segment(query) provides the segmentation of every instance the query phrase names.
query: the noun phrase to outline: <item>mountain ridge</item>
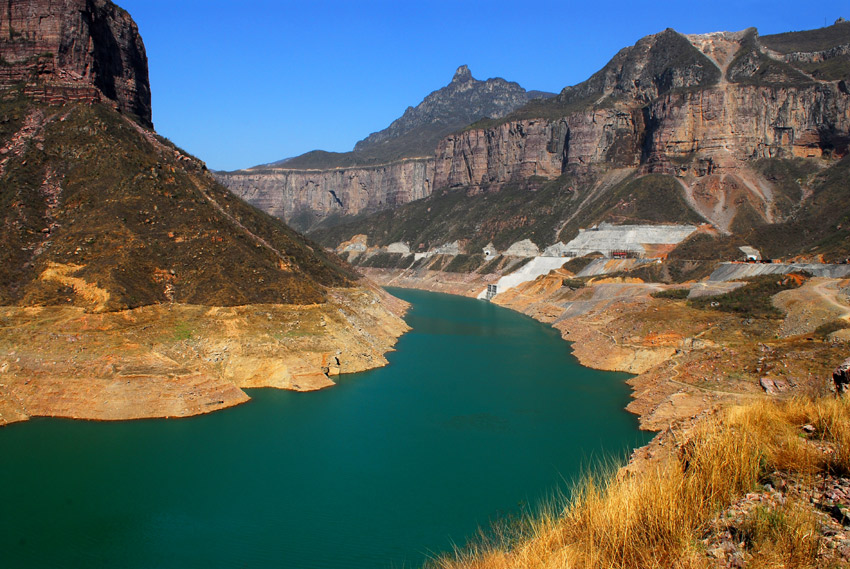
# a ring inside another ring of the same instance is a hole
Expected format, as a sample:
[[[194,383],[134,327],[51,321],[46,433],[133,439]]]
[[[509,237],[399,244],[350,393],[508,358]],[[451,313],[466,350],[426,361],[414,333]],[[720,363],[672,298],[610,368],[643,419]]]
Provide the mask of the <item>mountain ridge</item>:
[[[669,222],[703,220],[717,236],[748,235],[770,250],[766,227],[778,231],[814,207],[812,187],[820,170],[841,169],[850,143],[850,101],[846,82],[850,74],[850,25],[841,22],[824,29],[760,38],[756,29],[686,36],[668,29],[625,48],[587,81],[564,89],[557,98],[531,104],[499,120],[482,120],[441,140],[436,153],[432,191],[423,202],[407,204],[394,212],[362,217],[336,229],[325,223],[310,233],[331,248],[358,235],[366,235],[371,246],[386,246],[400,240],[416,251],[460,240],[474,247],[531,237],[541,248],[575,237],[577,230],[604,221],[643,223],[647,218],[646,204],[655,204],[664,215],[648,217]],[[688,212],[684,219],[664,208],[681,202]],[[830,258],[844,259],[847,248],[829,246]],[[847,209],[834,212],[839,234]],[[796,254],[790,247],[773,247],[778,255]],[[785,54],[764,46],[785,44]],[[794,51],[809,44],[819,52]],[[523,201],[537,204],[535,209],[523,207]],[[449,212],[440,203],[454,203]],[[840,191],[833,180],[828,186]],[[658,201],[654,194],[669,196]]]

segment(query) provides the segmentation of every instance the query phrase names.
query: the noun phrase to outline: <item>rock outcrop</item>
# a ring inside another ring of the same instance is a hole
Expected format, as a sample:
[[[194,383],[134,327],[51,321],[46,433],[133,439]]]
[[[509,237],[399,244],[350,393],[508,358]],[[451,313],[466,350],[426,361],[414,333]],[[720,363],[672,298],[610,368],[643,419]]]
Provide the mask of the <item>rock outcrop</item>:
[[[846,392],[850,386],[850,357],[834,370],[833,375],[833,380],[836,391],[842,394]]]
[[[27,95],[53,102],[110,100],[122,112],[133,115],[146,127],[152,126],[151,101],[146,52],[135,23],[128,13],[108,0],[7,0],[0,15],[0,89],[25,84]]]
[[[833,82],[800,88],[727,84],[706,89],[668,93],[641,109],[623,107],[579,112],[557,120],[531,119],[514,121],[488,128],[469,130],[444,138],[437,149],[434,188],[496,184],[533,176],[556,177],[570,167],[617,165],[622,166],[644,165],[647,171],[681,174],[691,172],[701,176],[711,172],[711,168],[732,167],[749,159],[783,157],[820,157],[826,152],[846,153],[850,128],[850,98]]]
[[[245,170],[227,173],[215,173],[216,178],[238,196],[255,206],[286,221],[295,228],[301,230],[307,230],[314,220],[333,215],[351,215],[394,207],[429,195],[433,188],[434,164],[432,159],[403,159],[394,162],[371,166],[340,168],[324,170],[303,170],[282,168]]]

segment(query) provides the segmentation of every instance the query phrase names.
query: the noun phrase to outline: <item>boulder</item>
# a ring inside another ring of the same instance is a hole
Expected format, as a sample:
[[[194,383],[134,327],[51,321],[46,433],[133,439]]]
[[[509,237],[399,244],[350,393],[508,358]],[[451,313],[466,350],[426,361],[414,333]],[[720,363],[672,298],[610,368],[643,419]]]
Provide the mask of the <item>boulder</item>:
[[[845,393],[850,385],[850,358],[848,358],[833,371],[833,381],[835,389],[839,394]]]

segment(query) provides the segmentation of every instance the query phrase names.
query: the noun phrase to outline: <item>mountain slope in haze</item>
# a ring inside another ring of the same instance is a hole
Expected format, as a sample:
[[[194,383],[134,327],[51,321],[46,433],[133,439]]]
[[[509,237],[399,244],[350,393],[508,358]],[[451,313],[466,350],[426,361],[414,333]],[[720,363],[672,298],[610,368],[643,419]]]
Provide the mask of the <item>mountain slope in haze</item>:
[[[416,252],[460,240],[471,255],[490,242],[501,248],[528,238],[541,248],[576,237],[578,230],[604,221],[616,223],[704,223],[704,230],[730,243],[747,240],[775,256],[826,254],[828,259],[844,259],[850,251],[840,238],[849,212],[846,201],[839,197],[850,135],[850,23],[840,22],[824,29],[762,37],[754,29],[687,36],[667,29],[620,51],[603,69],[581,84],[565,88],[556,98],[532,103],[498,120],[482,120],[442,139],[436,151],[432,193],[425,199],[387,213],[358,217],[336,227],[318,228],[310,234],[329,247],[363,233],[371,246],[385,246],[401,240]],[[736,251],[726,245],[715,250]]]
[[[0,13],[0,70],[0,370],[0,425],[32,416],[57,416],[98,420],[182,416],[206,413],[249,400],[242,387],[276,387],[304,391],[335,385],[333,376],[386,364],[383,356],[405,330],[401,304],[355,274],[351,268],[272,217],[239,200],[214,180],[202,163],[152,131],[144,47],[129,14],[106,0],[12,1]]]

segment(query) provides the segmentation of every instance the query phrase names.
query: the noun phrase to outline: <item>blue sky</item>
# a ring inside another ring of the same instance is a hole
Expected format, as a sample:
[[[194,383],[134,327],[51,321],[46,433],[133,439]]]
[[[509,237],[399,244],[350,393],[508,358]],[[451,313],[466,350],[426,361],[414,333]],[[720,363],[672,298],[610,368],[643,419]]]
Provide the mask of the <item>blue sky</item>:
[[[658,1],[535,2],[501,1],[334,1],[116,0],[137,22],[147,49],[153,96],[153,118],[157,131],[217,169],[235,169],[278,160],[312,150],[349,151],[357,140],[383,128],[430,93],[448,83],[458,65],[468,64],[475,78],[503,77],[528,88],[555,92],[583,80],[604,65],[621,48],[635,43],[641,37],[671,27],[686,34],[757,27],[762,35],[820,27],[842,16],[850,19],[850,0],[811,3],[795,1]]]

